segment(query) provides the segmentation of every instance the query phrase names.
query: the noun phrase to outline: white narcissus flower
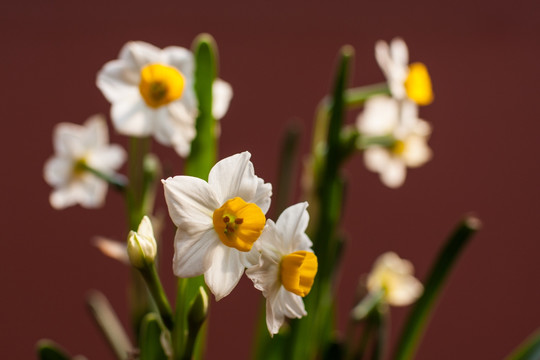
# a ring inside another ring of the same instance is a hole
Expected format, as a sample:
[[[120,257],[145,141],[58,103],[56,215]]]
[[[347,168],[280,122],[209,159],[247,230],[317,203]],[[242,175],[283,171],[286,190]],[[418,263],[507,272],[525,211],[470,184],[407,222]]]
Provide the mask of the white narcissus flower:
[[[129,232],[127,244],[127,251],[130,262],[134,267],[139,269],[143,268],[147,265],[153,263],[157,253],[157,244],[150,219],[146,216],[144,216],[136,232],[134,230]]]
[[[300,318],[307,315],[302,298],[310,292],[317,270],[317,258],[311,249],[312,243],[305,233],[309,220],[309,216],[306,210],[308,204],[304,202],[292,206],[283,211],[275,224],[272,220],[267,220],[267,225],[256,246],[262,251],[259,263],[247,269],[246,274],[254,283],[255,287],[263,292],[266,299],[266,321],[268,329],[271,335],[277,334],[286,317],[291,318]]]
[[[118,59],[107,62],[97,75],[97,85],[111,104],[111,117],[116,130],[121,134],[135,137],[154,136],[157,141],[166,146],[172,146],[179,155],[185,156],[189,155],[191,142],[195,136],[195,121],[198,111],[197,99],[194,90],[194,63],[193,54],[185,48],[173,46],[160,49],[148,43],[138,41],[127,43],[122,49]],[[226,113],[232,96],[231,85],[217,78],[213,85],[213,109],[214,117],[219,119]]]
[[[166,200],[170,216],[177,228],[174,244],[175,248],[173,263],[173,271],[177,277],[192,277],[204,274],[207,285],[218,300],[229,294],[239,281],[246,267],[251,265],[258,260],[258,251],[252,246],[262,233],[266,220],[265,215],[270,205],[271,185],[255,175],[249,152],[245,152],[220,160],[210,171],[208,182],[198,178],[189,176],[178,176],[163,180]]]
[[[414,269],[411,262],[403,259],[393,252],[387,252],[378,257],[367,279],[367,288],[370,293],[384,290],[383,301],[393,306],[406,306],[417,300],[423,291],[423,285],[413,275]]]
[[[389,45],[385,41],[379,40],[375,46],[375,53],[376,59],[388,82],[392,96],[399,100],[409,99],[415,102],[419,105],[427,105],[433,101],[433,95],[430,77],[424,64],[417,62],[409,65],[409,58],[407,46],[401,38],[394,38]]]
[[[51,206],[56,209],[62,209],[77,204],[87,208],[94,208],[99,207],[103,204],[108,186],[106,182],[84,168],[89,167],[107,175],[113,174],[125,161],[126,154],[123,148],[118,145],[109,145],[107,126],[104,118],[98,114],[87,120],[84,125],[65,123],[56,124],[53,134],[54,156],[48,159],[44,167],[44,178],[54,189],[50,196]]]
[[[398,100],[384,95],[380,95],[369,98],[366,102],[364,112],[360,114],[357,120],[357,127],[362,136],[367,137],[391,136],[394,140],[394,144],[389,147],[377,145],[370,146],[364,150],[364,159],[367,169],[380,173],[381,181],[387,186],[395,189],[404,183],[407,167],[419,167],[425,163],[432,157],[432,153],[427,144],[431,131],[430,124],[418,118],[418,107],[410,100]]]

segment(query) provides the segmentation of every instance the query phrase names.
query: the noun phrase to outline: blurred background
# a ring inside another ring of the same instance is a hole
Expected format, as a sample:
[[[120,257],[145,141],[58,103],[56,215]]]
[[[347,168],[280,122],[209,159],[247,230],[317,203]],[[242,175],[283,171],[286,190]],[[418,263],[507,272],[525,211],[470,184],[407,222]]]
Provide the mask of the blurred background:
[[[361,156],[354,157],[346,166],[350,183],[344,222],[348,241],[338,286],[339,308],[338,326],[343,331],[359,276],[369,271],[376,256],[390,249],[414,263],[421,281],[452,227],[467,213],[477,214],[484,226],[468,247],[450,277],[416,358],[421,359],[501,359],[540,325],[539,157],[540,3],[533,1],[456,0],[451,2],[419,1],[246,1],[31,1],[0,3],[1,76],[0,115],[3,126],[1,185],[3,190],[1,225],[4,233],[0,245],[0,344],[3,359],[33,359],[36,340],[47,337],[63,345],[71,354],[82,354],[91,359],[113,359],[85,307],[84,298],[90,288],[104,291],[127,326],[127,268],[100,254],[90,243],[95,234],[123,240],[127,232],[122,197],[110,189],[104,209],[90,210],[75,207],[60,211],[53,210],[48,203],[50,188],[42,179],[43,164],[52,153],[52,129],[57,122],[83,123],[90,115],[109,112],[109,104],[95,85],[96,72],[108,61],[116,58],[125,41],[143,40],[161,47],[172,45],[190,47],[195,35],[205,31],[215,36],[220,52],[220,77],[233,84],[234,96],[229,112],[222,121],[220,157],[246,150],[251,152],[257,175],[275,184],[277,179],[277,159],[283,132],[293,120],[302,126],[301,154],[308,152],[315,106],[329,90],[338,48],[347,43],[356,49],[350,87],[385,81],[372,54],[375,41],[400,36],[408,43],[411,61],[424,61],[431,73],[436,101],[419,113],[435,128],[430,143],[435,155],[426,166],[408,172],[406,184],[396,191],[383,186],[376,175],[365,170]],[[212,305],[207,358],[247,359],[261,296],[245,278],[230,296]],[[163,236],[161,271],[168,293],[173,297],[175,281],[171,270],[173,227],[169,221]],[[155,144],[154,151],[162,157],[168,175],[180,174],[183,162],[172,150]],[[410,308],[392,308],[392,344]],[[111,130],[112,141],[126,146],[128,140]],[[165,211],[162,193],[157,207]]]

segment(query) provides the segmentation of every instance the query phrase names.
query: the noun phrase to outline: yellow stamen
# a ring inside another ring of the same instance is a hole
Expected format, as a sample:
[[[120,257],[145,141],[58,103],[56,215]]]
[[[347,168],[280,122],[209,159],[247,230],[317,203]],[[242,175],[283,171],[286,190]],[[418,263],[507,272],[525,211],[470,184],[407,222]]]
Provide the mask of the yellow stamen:
[[[281,283],[282,283],[286,290],[303,297],[309,293],[313,284],[315,276],[317,272],[318,264],[316,255],[314,253],[306,251],[298,251],[282,257],[280,268]]]
[[[139,84],[139,88],[141,95],[148,106],[155,108],[165,105],[180,98],[183,92],[185,84],[184,76],[176,68],[160,64],[151,64],[144,67],[141,71],[141,80]]]
[[[420,105],[426,105],[430,104],[433,100],[433,94],[431,82],[429,74],[425,65],[421,63],[413,63],[409,65],[409,73],[407,78],[405,82],[405,86],[408,97],[415,102]]]
[[[254,203],[246,203],[240,196],[229,200],[213,213],[213,222],[215,230],[223,244],[241,251],[246,252],[250,251],[254,243],[260,236],[265,225],[266,219],[264,214],[260,208]]]
[[[395,140],[394,144],[392,146],[391,151],[396,155],[400,155],[404,153],[406,148],[406,144],[404,141],[400,140]]]
[[[74,163],[73,170],[73,174],[76,176],[82,176],[87,170],[87,165],[86,160],[84,157],[79,159]]]

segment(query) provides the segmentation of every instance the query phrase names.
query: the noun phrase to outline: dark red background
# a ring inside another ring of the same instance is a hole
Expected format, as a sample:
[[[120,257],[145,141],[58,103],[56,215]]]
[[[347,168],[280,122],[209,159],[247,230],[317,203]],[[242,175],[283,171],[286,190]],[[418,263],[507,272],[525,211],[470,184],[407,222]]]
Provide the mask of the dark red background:
[[[122,239],[126,236],[122,197],[110,191],[105,209],[94,211],[76,207],[57,212],[48,205],[49,186],[43,181],[42,166],[52,153],[51,128],[60,121],[81,123],[93,113],[108,113],[109,105],[95,86],[96,73],[106,61],[114,59],[126,40],[145,40],[161,47],[172,45],[188,46],[201,31],[213,34],[220,49],[221,77],[232,83],[235,95],[229,112],[222,122],[221,156],[249,149],[258,175],[275,184],[278,151],[282,132],[291,118],[299,118],[303,126],[302,152],[307,152],[315,105],[328,90],[338,48],[347,43],[356,49],[352,87],[384,80],[372,56],[375,40],[402,36],[409,45],[412,60],[426,63],[433,78],[436,101],[420,113],[435,129],[430,143],[436,155],[425,167],[409,172],[405,186],[398,190],[383,188],[376,175],[366,171],[359,155],[347,167],[351,187],[343,225],[350,236],[339,286],[339,328],[343,329],[357,279],[370,268],[375,257],[390,249],[413,261],[421,280],[451,227],[466,213],[473,210],[485,225],[463,255],[444,292],[418,354],[418,359],[500,359],[540,325],[538,208],[540,176],[538,153],[540,123],[539,96],[540,15],[537,1],[410,1],[302,2],[245,0],[203,2],[171,1],[45,1],[3,2],[0,6],[1,73],[0,116],[3,126],[1,181],[2,190],[2,239],[0,243],[0,345],[2,359],[32,359],[36,340],[46,336],[62,344],[73,354],[84,354],[90,359],[113,359],[86,311],[82,301],[88,289],[98,288],[109,297],[123,320],[127,322],[126,296],[127,268],[105,258],[89,243],[96,234]],[[259,294],[245,278],[231,295],[212,306],[208,358],[248,358]],[[161,270],[169,293],[174,294],[174,280],[170,270],[173,230],[170,223],[164,239],[164,259]],[[173,174],[181,172],[182,162],[171,149],[155,147]],[[408,309],[392,309],[393,342]],[[126,139],[113,133],[113,141],[125,145]]]

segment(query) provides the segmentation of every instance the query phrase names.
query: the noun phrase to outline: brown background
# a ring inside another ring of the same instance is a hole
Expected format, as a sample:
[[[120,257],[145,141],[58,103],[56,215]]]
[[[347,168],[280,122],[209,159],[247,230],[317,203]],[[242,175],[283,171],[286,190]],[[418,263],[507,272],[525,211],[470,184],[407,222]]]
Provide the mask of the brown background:
[[[465,252],[447,285],[417,359],[500,359],[540,325],[538,208],[540,175],[538,155],[540,120],[538,102],[540,77],[539,6],[535,1],[372,1],[300,2],[247,0],[202,2],[173,1],[99,1],[37,1],[3,2],[0,6],[1,73],[0,106],[3,139],[1,143],[2,235],[0,242],[0,346],[2,359],[32,359],[36,340],[46,336],[64,345],[73,354],[84,354],[90,359],[113,359],[86,312],[82,301],[88,289],[97,288],[107,294],[125,322],[127,318],[126,299],[127,269],[102,255],[89,244],[95,234],[121,239],[126,236],[122,198],[110,190],[104,210],[86,210],[76,207],[57,212],[48,205],[49,187],[42,178],[42,165],[52,153],[51,133],[54,125],[62,121],[81,123],[93,113],[108,113],[109,105],[94,84],[96,73],[106,61],[114,59],[127,40],[145,40],[161,47],[171,45],[189,46],[199,32],[213,33],[220,48],[221,76],[233,85],[235,94],[229,113],[223,120],[221,156],[249,149],[258,175],[275,184],[280,135],[291,118],[300,119],[305,133],[301,147],[306,152],[315,105],[328,90],[338,48],[349,43],[356,49],[353,86],[384,81],[372,55],[375,41],[400,35],[408,42],[412,60],[426,62],[433,78],[436,101],[420,113],[435,129],[430,143],[436,156],[427,166],[409,172],[405,186],[397,191],[383,187],[375,174],[367,172],[359,155],[348,164],[350,191],[344,225],[350,237],[339,287],[339,325],[342,330],[358,276],[368,271],[375,257],[390,249],[413,261],[421,280],[449,230],[464,213],[472,211],[482,219],[484,227]],[[237,290],[212,307],[208,358],[247,358],[260,295],[245,278]],[[170,270],[173,231],[170,225],[165,235],[162,271],[168,292],[173,295],[174,280]],[[173,175],[180,172],[183,164],[171,149],[155,146]],[[393,341],[408,309],[392,309]],[[125,145],[127,140],[113,133],[113,141]]]

